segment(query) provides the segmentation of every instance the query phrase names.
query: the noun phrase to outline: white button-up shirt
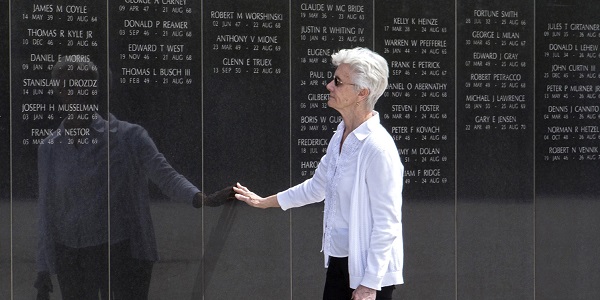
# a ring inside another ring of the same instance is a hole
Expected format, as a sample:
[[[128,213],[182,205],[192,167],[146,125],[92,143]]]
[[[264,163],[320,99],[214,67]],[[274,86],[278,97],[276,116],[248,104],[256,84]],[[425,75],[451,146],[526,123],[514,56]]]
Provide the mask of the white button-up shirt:
[[[342,121],[328,146],[327,153],[321,160],[313,177],[298,185],[277,194],[279,205],[285,210],[325,200],[323,243],[323,250],[326,260],[330,256],[349,256],[350,288],[356,288],[361,285],[378,290],[385,286],[403,283],[403,247],[401,218],[403,169],[395,143],[387,131],[381,126],[378,113],[374,112],[373,116],[353,131],[347,138],[340,152],[340,144],[345,125]]]

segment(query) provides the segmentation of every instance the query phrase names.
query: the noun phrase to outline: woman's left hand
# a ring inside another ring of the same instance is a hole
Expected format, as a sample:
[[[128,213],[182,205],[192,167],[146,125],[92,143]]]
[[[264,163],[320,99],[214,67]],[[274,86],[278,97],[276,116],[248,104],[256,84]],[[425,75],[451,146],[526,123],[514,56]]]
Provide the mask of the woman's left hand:
[[[352,294],[352,300],[375,300],[376,298],[376,290],[360,285]]]

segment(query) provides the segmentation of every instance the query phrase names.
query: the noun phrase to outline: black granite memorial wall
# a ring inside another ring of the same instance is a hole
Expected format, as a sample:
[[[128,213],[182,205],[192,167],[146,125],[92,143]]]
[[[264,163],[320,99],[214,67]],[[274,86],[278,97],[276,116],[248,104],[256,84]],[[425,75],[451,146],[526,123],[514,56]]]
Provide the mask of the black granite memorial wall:
[[[546,17],[536,20],[535,55],[537,62],[535,68],[536,79],[535,140],[536,149],[535,166],[536,207],[535,238],[536,254],[535,259],[536,289],[535,293],[538,298],[560,299],[569,298],[589,299],[597,297],[600,292],[598,285],[599,273],[593,270],[593,266],[598,264],[598,257],[590,252],[600,246],[596,235],[598,224],[595,216],[599,209],[598,203],[600,188],[596,181],[599,173],[596,150],[598,145],[598,78],[597,66],[599,55],[598,25],[597,18],[600,9],[596,3],[582,3],[567,1],[550,1],[536,7],[535,13]]]
[[[10,83],[10,68],[9,70],[10,60],[9,58],[10,50],[8,46],[9,18],[10,14],[4,2],[0,14],[0,32],[2,32],[2,37],[0,40],[0,65],[2,76],[0,76],[0,93],[3,99],[0,103],[0,138],[2,142],[0,149],[0,179],[0,195],[2,208],[0,211],[0,235],[1,239],[0,246],[0,253],[10,253],[10,239],[11,227],[9,203],[10,195],[10,163],[10,149],[9,145],[10,137],[10,101],[9,99],[10,91],[9,87]],[[11,281],[10,278],[11,271],[10,264],[11,259],[10,255],[1,254],[0,257],[0,297],[5,298],[10,296]]]
[[[34,299],[38,225],[43,219],[37,205],[39,197],[38,148],[63,120],[84,118],[82,111],[134,123],[143,127],[172,167],[208,194],[239,181],[264,197],[311,178],[341,118],[336,111],[327,107],[328,92],[325,86],[332,78],[331,54],[342,48],[369,47],[387,58],[390,71],[388,88],[376,105],[383,124],[395,140],[405,169],[403,183],[404,285],[397,286],[393,299],[596,299],[600,297],[598,262],[600,198],[600,144],[600,71],[600,7],[597,3],[568,0],[517,1],[268,0],[256,1],[120,0],[116,1],[34,0],[0,0],[0,95],[0,299]],[[191,204],[171,201],[152,183],[150,209],[160,258],[153,270],[148,299],[321,299],[325,276],[321,247],[323,203],[290,210],[257,210],[235,200],[216,207],[193,208]],[[88,63],[84,69],[66,69],[67,79],[52,77],[57,63],[67,61]],[[71,145],[96,145],[99,141],[80,133],[65,138]],[[109,166],[105,176],[108,192],[119,179]],[[64,97],[75,97],[89,104],[64,105]],[[62,295],[55,277],[53,299]],[[106,207],[120,206],[108,196]],[[89,70],[98,74],[97,78],[86,77]],[[120,160],[107,154],[106,162]]]
[[[534,211],[533,160],[534,156],[533,123],[534,94],[533,83],[533,2],[515,1],[489,1],[485,2],[457,2],[457,8],[456,105],[457,109],[456,162],[457,185],[456,242],[457,297],[461,299],[497,297],[501,298],[530,299],[534,293],[533,275],[534,258],[533,229]]]

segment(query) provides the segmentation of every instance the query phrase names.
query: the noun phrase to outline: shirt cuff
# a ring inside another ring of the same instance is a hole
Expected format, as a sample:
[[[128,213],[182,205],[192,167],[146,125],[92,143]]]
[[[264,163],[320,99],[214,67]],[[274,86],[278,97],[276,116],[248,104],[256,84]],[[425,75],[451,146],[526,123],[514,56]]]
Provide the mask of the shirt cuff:
[[[286,211],[287,210],[293,207],[291,202],[292,202],[290,197],[288,193],[286,191],[282,191],[282,192],[277,193],[277,200],[282,210]]]
[[[360,285],[362,285],[369,288],[377,290],[381,290],[381,286],[383,278],[382,277],[378,277],[374,275],[369,274],[365,274],[360,283]]]

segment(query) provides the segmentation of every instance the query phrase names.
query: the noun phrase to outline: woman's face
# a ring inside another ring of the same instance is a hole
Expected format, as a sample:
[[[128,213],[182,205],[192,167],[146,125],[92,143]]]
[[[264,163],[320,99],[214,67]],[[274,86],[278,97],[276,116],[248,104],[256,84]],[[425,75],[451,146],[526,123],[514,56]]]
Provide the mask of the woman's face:
[[[335,109],[341,113],[353,108],[359,99],[359,92],[355,90],[354,83],[351,78],[351,67],[347,64],[340,64],[337,68],[334,74],[334,79],[326,85],[330,93],[329,95],[328,106]]]

